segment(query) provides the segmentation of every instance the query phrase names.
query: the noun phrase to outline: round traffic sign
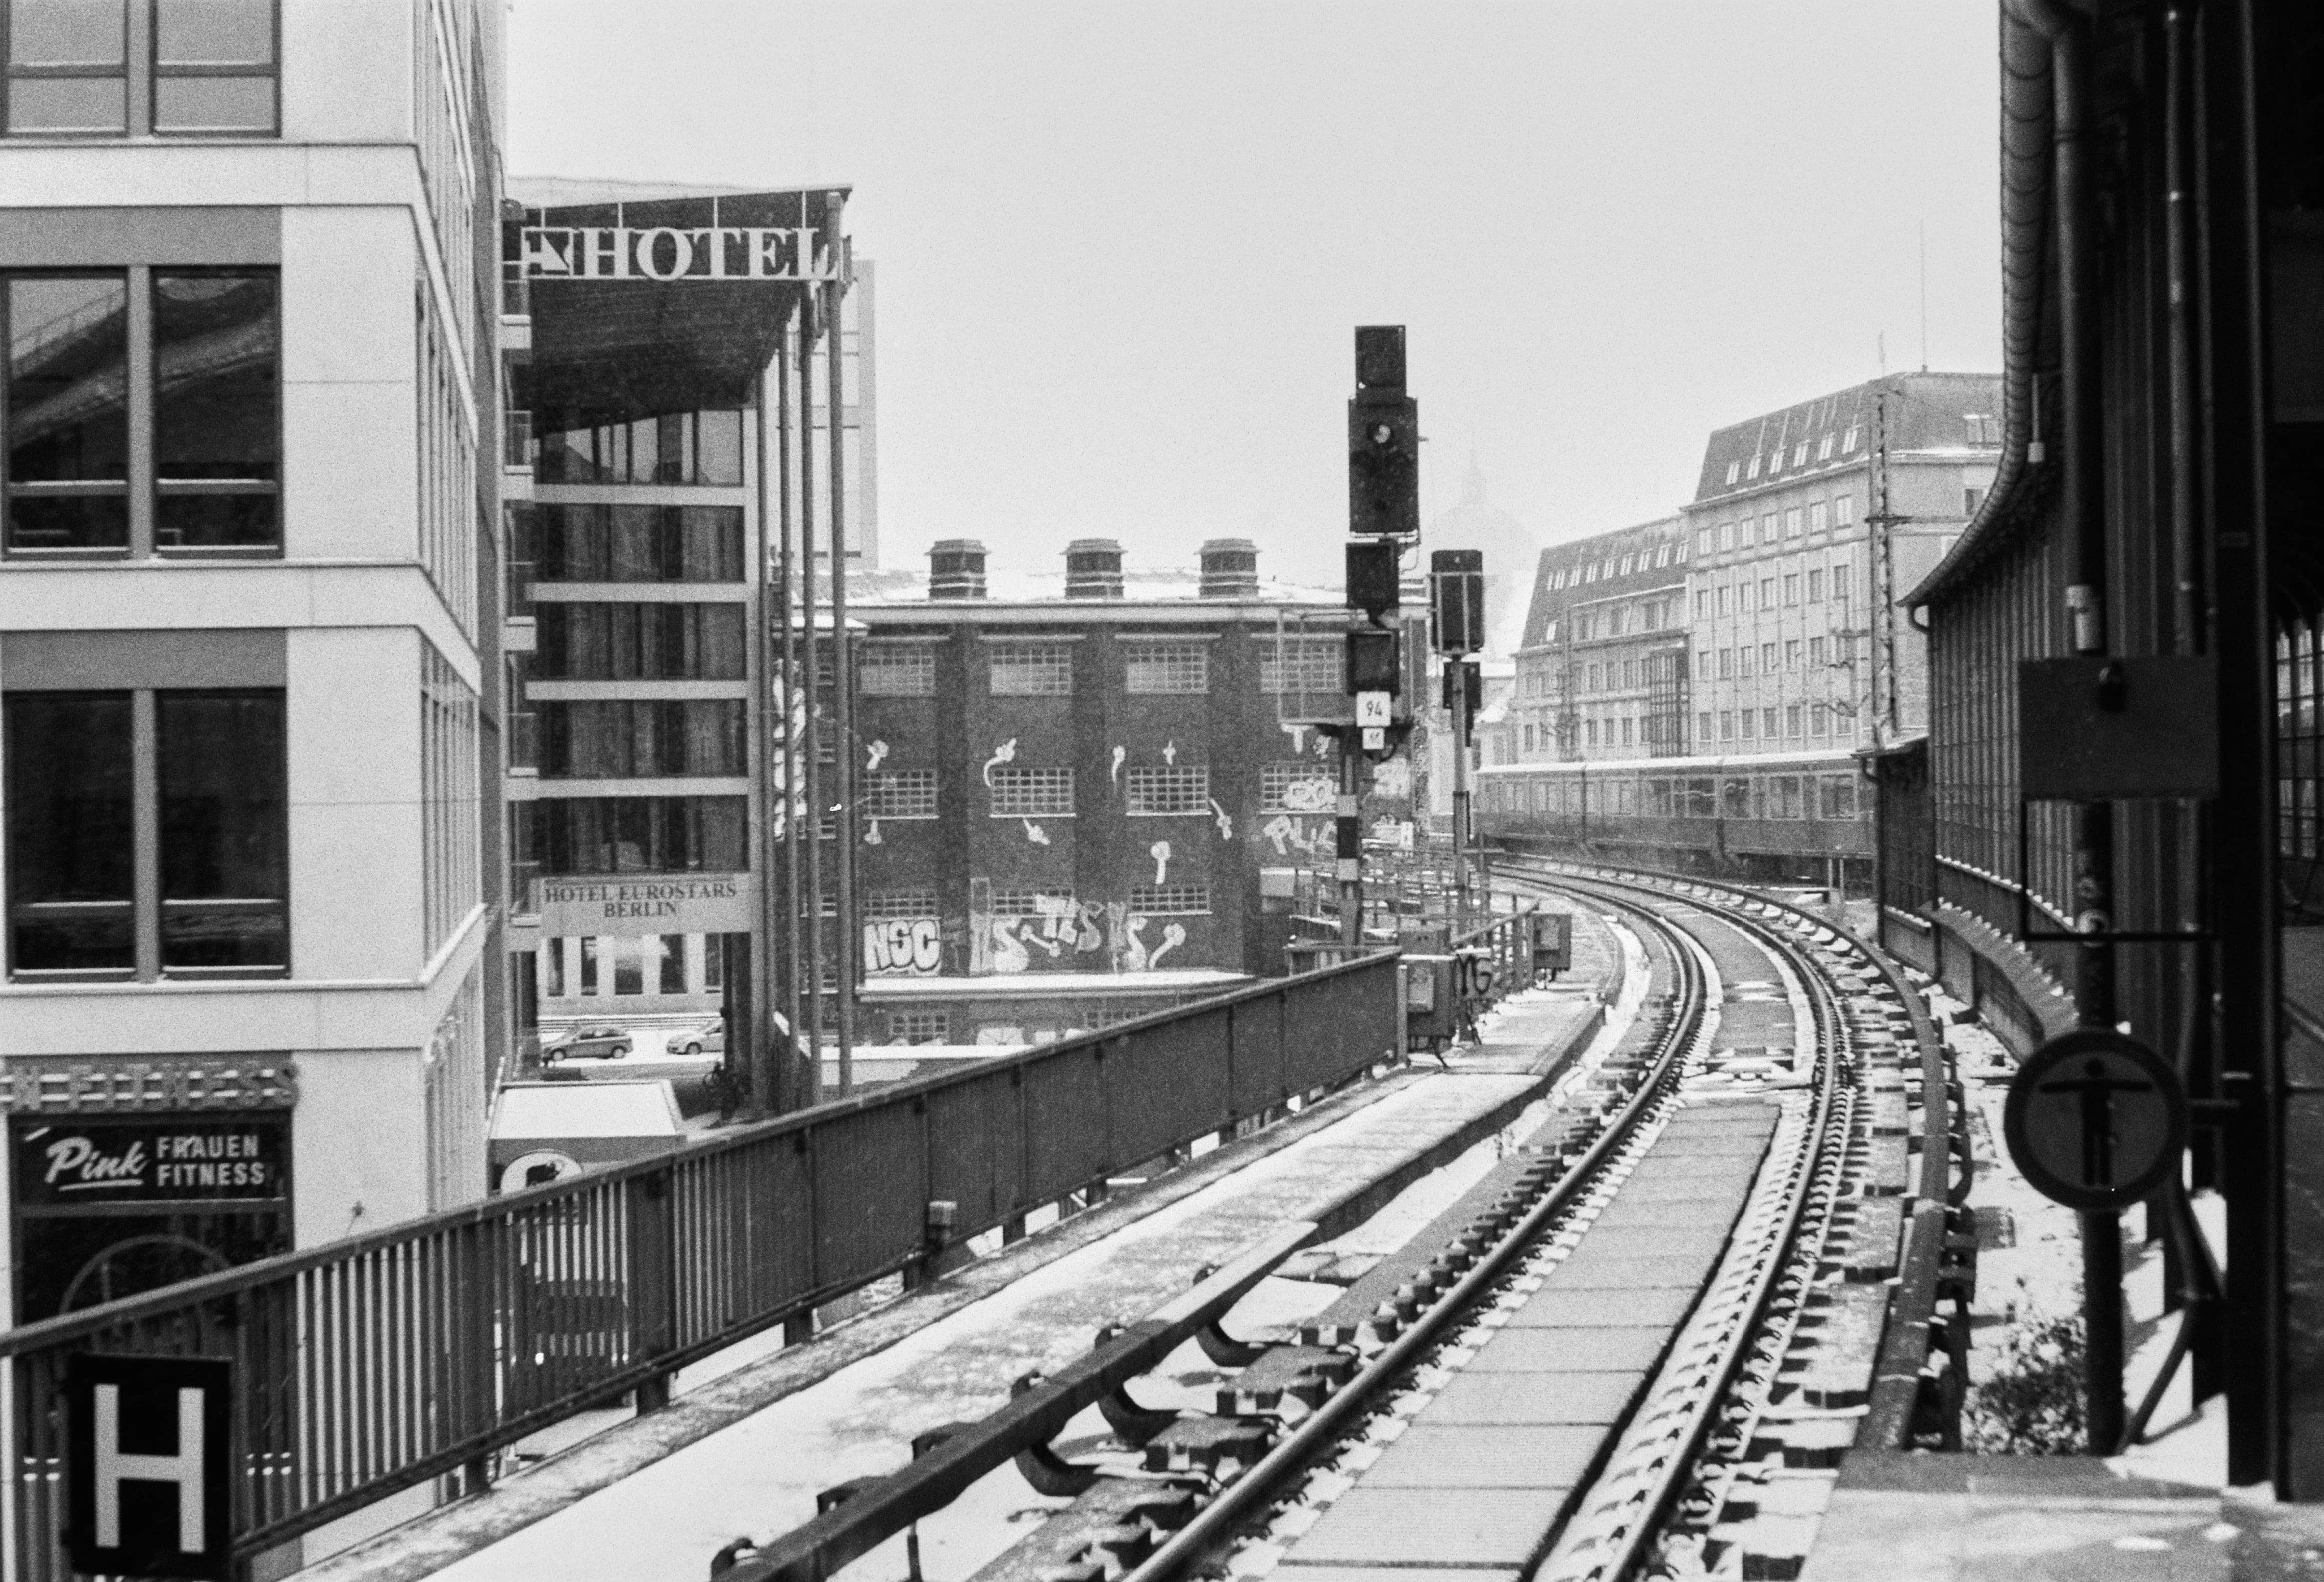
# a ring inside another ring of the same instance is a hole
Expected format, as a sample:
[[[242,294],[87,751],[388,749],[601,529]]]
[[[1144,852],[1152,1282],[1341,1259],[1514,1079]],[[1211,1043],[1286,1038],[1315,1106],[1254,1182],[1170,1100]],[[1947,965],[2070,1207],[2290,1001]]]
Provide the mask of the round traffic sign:
[[[2046,1042],[2028,1057],[2012,1081],[2004,1111],[2004,1135],[2011,1156],[2030,1184],[2054,1201],[2081,1211],[2114,1211],[2144,1200],[2162,1187],[2174,1172],[2186,1143],[2188,1116],[2184,1093],[2175,1071],[2144,1043],[2106,1028],[2079,1028]]]

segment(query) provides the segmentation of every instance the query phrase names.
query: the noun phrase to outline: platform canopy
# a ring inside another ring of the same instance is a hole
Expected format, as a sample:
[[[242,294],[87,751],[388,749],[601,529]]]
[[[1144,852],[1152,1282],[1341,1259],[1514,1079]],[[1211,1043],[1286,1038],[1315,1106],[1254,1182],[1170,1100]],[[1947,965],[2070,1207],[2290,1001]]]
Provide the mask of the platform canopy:
[[[831,220],[846,198],[844,186],[754,192],[562,178],[514,178],[501,242],[506,270],[527,280],[533,327],[528,405],[606,424],[707,408],[737,408],[749,403],[754,379],[771,358],[804,291],[838,267]]]

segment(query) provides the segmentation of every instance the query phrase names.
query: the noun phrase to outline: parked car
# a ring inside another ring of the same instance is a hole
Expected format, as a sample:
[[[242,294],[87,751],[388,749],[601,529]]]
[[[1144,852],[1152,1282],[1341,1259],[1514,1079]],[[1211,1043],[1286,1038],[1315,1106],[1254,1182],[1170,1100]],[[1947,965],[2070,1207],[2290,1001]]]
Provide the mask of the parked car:
[[[725,1051],[723,1019],[709,1022],[699,1027],[681,1029],[670,1034],[666,1042],[666,1053],[675,1056],[699,1056],[705,1054],[721,1054]]]
[[[591,1027],[566,1031],[545,1042],[542,1053],[544,1063],[582,1058],[622,1058],[632,1053],[633,1043],[630,1033],[617,1027]]]

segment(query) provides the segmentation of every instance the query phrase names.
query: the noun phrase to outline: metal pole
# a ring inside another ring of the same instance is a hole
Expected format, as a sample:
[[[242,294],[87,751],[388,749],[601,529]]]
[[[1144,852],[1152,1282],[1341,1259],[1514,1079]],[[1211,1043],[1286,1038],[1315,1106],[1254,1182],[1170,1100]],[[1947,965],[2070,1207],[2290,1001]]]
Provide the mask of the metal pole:
[[[778,354],[777,396],[779,551],[777,560],[780,616],[782,792],[784,797],[781,917],[783,1015],[788,1029],[783,1061],[785,1107],[806,1107],[818,1100],[819,1070],[813,1066],[800,1070],[800,990],[801,814],[806,805],[800,793],[801,759],[799,733],[802,725],[797,616],[794,586],[796,550],[792,501],[791,385],[797,365],[795,331],[786,324]]]
[[[751,542],[756,563],[752,579],[757,591],[751,674],[752,702],[748,762],[753,770],[754,800],[758,814],[751,858],[759,898],[749,952],[751,987],[749,1026],[744,1036],[749,1084],[744,1116],[756,1121],[778,1106],[773,1048],[774,1006],[774,938],[777,914],[774,823],[777,787],[769,766],[780,690],[774,680],[778,588],[768,552],[774,493],[769,473],[770,382],[762,369],[756,381],[753,430],[757,493],[757,531]],[[727,1051],[731,1066],[736,1051]]]
[[[1336,868],[1339,884],[1342,943],[1351,947],[1362,944],[1362,898],[1359,815],[1361,761],[1359,729],[1351,723],[1338,738],[1339,762],[1339,786],[1335,841],[1338,851]],[[1354,826],[1359,832],[1354,855],[1345,849],[1337,831]]]
[[[837,885],[836,998],[840,1094],[851,1094],[858,935],[855,930],[856,745],[853,727],[852,655],[846,615],[847,577],[844,513],[844,337],[842,314],[848,253],[841,232],[842,194],[834,192],[826,196],[825,222],[834,276],[824,289],[828,309],[826,339],[829,530],[830,535],[837,791]]]
[[[1469,759],[1469,714],[1466,658],[1454,654],[1445,661],[1452,680],[1452,728],[1455,778],[1453,795],[1453,845],[1455,889],[1455,936],[1467,928],[1470,909],[1469,849],[1471,820]]]
[[[801,565],[805,657],[799,678],[804,699],[804,772],[807,892],[805,908],[806,958],[803,967],[807,987],[802,1006],[818,1098],[822,1079],[822,820],[824,812],[820,765],[821,638],[817,627],[813,475],[814,395],[812,374],[817,322],[815,293],[810,285],[801,300],[799,449]]]

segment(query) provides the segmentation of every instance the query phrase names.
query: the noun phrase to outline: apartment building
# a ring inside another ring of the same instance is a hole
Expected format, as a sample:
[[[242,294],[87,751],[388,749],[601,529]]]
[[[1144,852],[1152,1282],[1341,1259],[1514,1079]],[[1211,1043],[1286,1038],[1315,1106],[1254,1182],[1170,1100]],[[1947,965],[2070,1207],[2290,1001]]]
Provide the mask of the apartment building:
[[[1512,694],[1487,756],[1494,763],[1664,756],[1688,751],[1686,599],[1689,542],[1681,519],[1674,516],[1560,545],[1540,553]]]

